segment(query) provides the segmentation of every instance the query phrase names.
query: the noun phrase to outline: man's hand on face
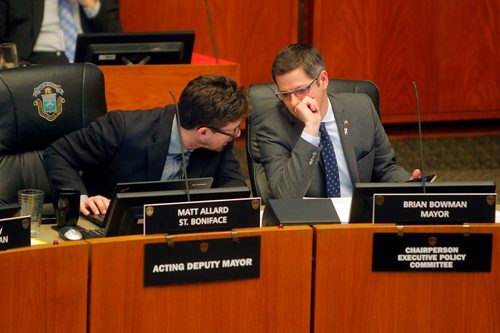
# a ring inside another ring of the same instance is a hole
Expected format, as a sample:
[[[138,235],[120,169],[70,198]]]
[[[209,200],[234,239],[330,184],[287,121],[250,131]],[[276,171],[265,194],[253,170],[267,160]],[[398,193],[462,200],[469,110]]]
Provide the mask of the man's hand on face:
[[[82,7],[87,8],[92,8],[96,5],[97,1],[98,0],[79,0],[79,3]]]
[[[319,106],[317,100],[310,97],[306,96],[292,109],[289,111],[298,119],[305,124],[304,131],[310,135],[317,136],[319,131],[319,127],[323,116],[320,111]]]

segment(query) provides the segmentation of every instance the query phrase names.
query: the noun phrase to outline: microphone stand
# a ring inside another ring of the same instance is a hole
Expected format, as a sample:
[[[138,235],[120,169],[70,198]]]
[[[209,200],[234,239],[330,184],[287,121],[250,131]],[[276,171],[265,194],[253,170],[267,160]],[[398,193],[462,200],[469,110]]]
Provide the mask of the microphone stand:
[[[170,94],[173,100],[175,105],[176,115],[176,120],[180,142],[180,143],[182,158],[181,163],[182,161],[182,171],[185,182],[186,192],[188,201],[191,201],[190,196],[190,190],[189,188],[187,172],[185,154],[185,149],[182,137],[180,119],[180,114],[177,101],[173,92],[170,88],[169,90]]]
[[[415,92],[417,108],[417,117],[419,133],[420,158],[421,166],[421,179],[422,183],[423,193],[426,193],[426,189],[424,173],[424,164],[423,143],[423,139],[421,127],[421,116],[420,118],[421,112],[419,98],[418,90],[417,87],[416,82],[412,82],[413,87]]]

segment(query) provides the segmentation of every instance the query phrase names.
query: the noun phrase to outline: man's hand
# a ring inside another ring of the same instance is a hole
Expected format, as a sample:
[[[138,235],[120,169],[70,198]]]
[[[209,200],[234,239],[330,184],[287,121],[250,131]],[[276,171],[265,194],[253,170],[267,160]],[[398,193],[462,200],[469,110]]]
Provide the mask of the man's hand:
[[[84,215],[86,216],[92,213],[96,215],[105,214],[108,208],[111,200],[102,196],[94,196],[88,198],[84,200],[80,203],[80,212]]]
[[[421,170],[419,169],[415,169],[412,173],[411,178],[410,176],[410,180],[413,180],[421,178]]]
[[[316,99],[306,96],[290,111],[297,119],[304,123],[304,131],[309,134],[314,136],[318,136],[319,129],[321,121],[323,117],[320,111],[319,106]]]
[[[98,0],[79,0],[79,3],[82,7],[91,9],[92,8],[96,5],[97,1]]]

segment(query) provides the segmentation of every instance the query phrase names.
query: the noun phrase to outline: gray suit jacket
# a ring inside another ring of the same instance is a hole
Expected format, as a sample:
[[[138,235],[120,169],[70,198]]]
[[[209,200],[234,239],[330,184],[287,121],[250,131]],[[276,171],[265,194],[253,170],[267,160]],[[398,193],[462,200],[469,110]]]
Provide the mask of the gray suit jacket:
[[[278,108],[270,114],[266,123],[256,134],[258,144],[270,189],[274,198],[301,198],[305,196],[318,197],[326,197],[324,171],[320,155],[321,147],[316,147],[300,137],[304,126],[300,121],[291,115],[284,105],[280,103]],[[329,96],[339,131],[342,145],[352,183],[361,182],[376,182],[405,181],[411,176],[402,168],[395,163],[395,154],[381,123],[377,113],[369,97],[363,94],[345,93],[337,93]],[[347,127],[347,136],[344,132]]]

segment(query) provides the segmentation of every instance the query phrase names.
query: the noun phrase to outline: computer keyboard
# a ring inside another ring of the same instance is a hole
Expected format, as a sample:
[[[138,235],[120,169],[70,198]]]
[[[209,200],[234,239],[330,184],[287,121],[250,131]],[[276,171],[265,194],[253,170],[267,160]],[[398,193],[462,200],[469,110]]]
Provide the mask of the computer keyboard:
[[[104,231],[106,230],[102,228],[96,229],[87,229],[79,228],[79,230],[81,233],[84,239],[101,238],[105,236]]]
[[[104,227],[104,221],[105,215],[100,215],[90,214],[88,215],[82,215],[82,217],[98,226],[99,227]]]

